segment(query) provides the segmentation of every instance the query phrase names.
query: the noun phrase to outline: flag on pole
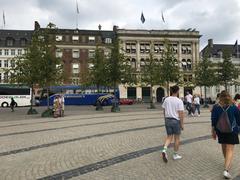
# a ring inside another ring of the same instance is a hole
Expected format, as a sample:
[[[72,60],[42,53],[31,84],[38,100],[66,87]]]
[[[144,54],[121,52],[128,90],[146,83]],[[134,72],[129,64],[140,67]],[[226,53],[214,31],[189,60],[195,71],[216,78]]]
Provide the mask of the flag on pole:
[[[238,40],[236,40],[234,47],[235,49],[236,47],[236,52],[237,58],[239,58],[239,54],[238,50],[239,52],[238,47]]]
[[[76,6],[77,14],[79,14],[79,11],[78,4],[77,0],[76,1]]]
[[[162,12],[162,20],[165,24],[165,19],[163,14],[163,10]]]
[[[144,23],[145,22],[145,18],[143,13],[142,11],[141,18],[141,22]]]
[[[234,46],[235,48],[238,44],[238,40],[237,39]]]
[[[5,28],[6,23],[4,11],[3,12],[3,24]]]

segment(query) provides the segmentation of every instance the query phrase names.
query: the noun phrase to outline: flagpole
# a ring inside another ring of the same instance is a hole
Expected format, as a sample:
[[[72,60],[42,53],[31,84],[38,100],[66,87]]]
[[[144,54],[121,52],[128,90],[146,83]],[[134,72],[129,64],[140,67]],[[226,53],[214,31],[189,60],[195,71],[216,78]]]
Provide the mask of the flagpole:
[[[78,17],[79,11],[78,4],[77,0],[76,1],[76,29],[78,29]]]
[[[237,46],[237,58],[239,58],[238,45],[238,39],[236,44]]]

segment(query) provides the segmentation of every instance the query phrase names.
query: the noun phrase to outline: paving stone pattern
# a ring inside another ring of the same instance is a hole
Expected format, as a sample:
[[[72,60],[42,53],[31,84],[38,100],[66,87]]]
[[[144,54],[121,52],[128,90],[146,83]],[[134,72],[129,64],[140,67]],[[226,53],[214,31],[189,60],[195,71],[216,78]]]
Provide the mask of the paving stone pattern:
[[[222,179],[223,164],[223,160],[220,147],[210,136],[210,114],[208,110],[203,112],[201,117],[186,117],[185,129],[182,134],[182,144],[180,150],[183,160],[175,161],[171,160],[172,150],[170,147],[169,154],[170,159],[168,164],[163,163],[160,153],[165,136],[165,132],[163,116],[160,109],[154,110],[149,110],[144,107],[138,106],[134,109],[128,111],[126,106],[122,113],[96,112],[90,107],[79,113],[69,113],[66,117],[57,119],[51,118],[41,118],[33,116],[30,117],[22,114],[24,109],[20,109],[16,114],[7,112],[5,108],[0,115],[0,180],[54,179],[109,180],[172,180],[184,179],[189,180],[208,179],[215,180]],[[236,145],[233,164],[231,171],[235,179],[239,179],[240,169],[240,147]],[[15,117],[19,114],[19,118]]]

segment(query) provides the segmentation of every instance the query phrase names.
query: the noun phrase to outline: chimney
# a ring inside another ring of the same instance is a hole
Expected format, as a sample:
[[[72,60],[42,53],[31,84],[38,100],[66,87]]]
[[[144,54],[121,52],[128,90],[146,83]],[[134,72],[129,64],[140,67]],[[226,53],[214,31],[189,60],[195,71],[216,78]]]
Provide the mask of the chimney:
[[[40,28],[40,23],[39,25],[38,21],[35,21],[34,26],[34,30],[39,30]]]
[[[117,30],[119,27],[115,25],[113,27],[113,31],[116,32],[117,32]]]
[[[208,39],[208,46],[211,48],[213,48],[213,39]]]

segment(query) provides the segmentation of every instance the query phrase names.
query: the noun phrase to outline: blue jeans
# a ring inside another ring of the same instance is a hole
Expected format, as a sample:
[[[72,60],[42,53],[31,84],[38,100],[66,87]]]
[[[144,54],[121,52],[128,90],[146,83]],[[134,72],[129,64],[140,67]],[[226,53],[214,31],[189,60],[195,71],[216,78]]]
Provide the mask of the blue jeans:
[[[195,113],[197,109],[198,113],[199,115],[200,113],[200,104],[195,104]]]

